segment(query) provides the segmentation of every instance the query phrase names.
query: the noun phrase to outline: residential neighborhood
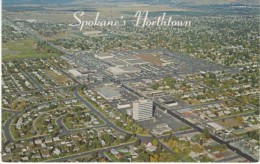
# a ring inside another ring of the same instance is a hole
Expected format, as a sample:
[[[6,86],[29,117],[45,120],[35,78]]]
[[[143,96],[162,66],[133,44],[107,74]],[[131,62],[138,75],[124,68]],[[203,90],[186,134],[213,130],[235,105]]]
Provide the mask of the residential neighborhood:
[[[260,142],[259,137],[260,111],[259,98],[259,5],[254,1],[193,1],[189,0],[129,1],[93,1],[87,0],[81,1],[55,0],[51,1],[19,0],[10,1],[4,0],[2,12],[2,69],[1,154],[2,162],[147,162],[201,162],[230,163],[259,162]],[[136,26],[135,10],[150,11],[146,21],[151,23],[155,26],[140,27]],[[86,25],[99,12],[101,21],[126,22],[121,26],[111,26]],[[167,18],[173,22],[190,21],[190,27],[178,27],[162,26]],[[75,20],[76,11],[82,11],[80,18]],[[81,31],[76,24],[77,20],[82,26]],[[156,21],[160,20],[162,25],[156,25]]]

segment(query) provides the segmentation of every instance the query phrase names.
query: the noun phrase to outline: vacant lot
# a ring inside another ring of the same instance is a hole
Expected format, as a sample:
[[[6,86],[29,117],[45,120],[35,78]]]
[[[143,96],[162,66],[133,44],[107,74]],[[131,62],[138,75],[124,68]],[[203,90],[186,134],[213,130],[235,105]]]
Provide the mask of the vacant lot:
[[[53,71],[49,70],[45,70],[45,71],[48,75],[50,77],[56,81],[59,85],[65,86],[71,82],[73,81],[71,80],[67,77],[68,76],[61,74],[63,75],[59,75],[57,74]]]
[[[27,39],[29,40],[21,40],[13,42],[5,43],[3,45],[3,52],[2,50],[3,55],[2,59],[5,60],[19,59],[30,58],[42,58],[54,56],[57,56],[57,54],[47,53],[41,53],[37,52],[36,47],[37,42],[36,41],[32,39]]]
[[[3,48],[2,51],[3,56],[8,55],[14,55],[19,54],[19,52],[10,50],[6,48]]]
[[[226,128],[231,128],[235,126],[239,126],[243,124],[243,123],[234,118],[229,118],[231,119],[224,119],[218,122],[216,122],[222,125]]]

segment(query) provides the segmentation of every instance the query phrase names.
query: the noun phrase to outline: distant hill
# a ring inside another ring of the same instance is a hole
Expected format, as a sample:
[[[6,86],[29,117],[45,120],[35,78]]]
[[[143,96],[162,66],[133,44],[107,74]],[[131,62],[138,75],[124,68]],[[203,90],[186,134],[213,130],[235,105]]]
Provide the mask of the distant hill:
[[[27,4],[44,4],[59,3],[65,3],[73,1],[74,0],[3,0],[3,5],[14,5],[18,4],[16,5]]]
[[[172,3],[180,5],[194,6],[209,5],[219,5],[232,4],[249,5],[259,5],[259,0],[171,0]]]
[[[166,3],[175,5],[188,6],[196,6],[215,5],[223,5],[232,4],[251,5],[259,5],[259,0],[3,0],[3,5],[9,5],[32,4],[63,4],[67,3],[80,2],[84,3],[89,2],[93,2],[95,1],[100,3],[104,2],[108,3],[125,2],[132,2],[139,3],[137,2],[144,3],[150,3],[148,4],[154,3],[158,1],[160,3]]]

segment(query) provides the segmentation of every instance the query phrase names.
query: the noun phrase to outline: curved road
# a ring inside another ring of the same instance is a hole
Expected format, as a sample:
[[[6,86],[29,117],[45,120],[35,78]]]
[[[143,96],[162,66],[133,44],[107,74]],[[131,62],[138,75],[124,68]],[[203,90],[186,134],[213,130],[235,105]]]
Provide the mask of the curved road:
[[[19,113],[14,113],[13,115],[8,118],[4,125],[2,125],[2,131],[4,135],[6,144],[8,142],[12,142],[14,141],[13,137],[11,133],[10,126],[12,122],[13,119],[12,118],[19,115]]]
[[[13,118],[20,115],[21,113],[26,112],[32,110],[38,111],[36,110],[39,110],[35,107],[42,105],[49,104],[49,103],[58,101],[71,100],[75,98],[69,98],[67,99],[55,100],[41,103],[41,104],[36,105],[38,106],[33,106],[26,109],[22,111],[14,111],[3,109],[2,110],[2,111],[6,111],[9,112],[14,113],[13,115],[8,118],[4,125],[2,125],[2,130],[6,140],[4,141],[9,142],[13,142],[14,140],[13,136],[12,136],[10,128]]]
[[[117,131],[124,134],[133,134],[131,133],[130,133],[120,128],[113,123],[107,118],[102,114],[94,107],[87,101],[78,94],[77,89],[77,87],[74,91],[74,95],[82,102],[95,114],[103,120],[104,120],[107,126],[110,127],[111,127]],[[142,141],[146,140],[150,140],[151,136],[146,136],[136,135],[138,139],[141,139]]]
[[[68,129],[66,127],[63,123],[62,120],[64,116],[63,114],[62,116],[58,117],[57,121],[56,119],[56,124],[59,126],[60,130],[60,134],[58,135],[68,135],[71,131]]]
[[[107,126],[105,125],[107,124],[97,125],[99,126],[90,127],[75,129],[68,129],[64,124],[62,120],[65,115],[63,115],[59,117],[58,118],[56,121],[57,126],[58,125],[60,129],[60,134],[58,135],[64,136],[62,135],[67,135],[73,132],[75,132],[89,129],[94,128],[98,128]]]

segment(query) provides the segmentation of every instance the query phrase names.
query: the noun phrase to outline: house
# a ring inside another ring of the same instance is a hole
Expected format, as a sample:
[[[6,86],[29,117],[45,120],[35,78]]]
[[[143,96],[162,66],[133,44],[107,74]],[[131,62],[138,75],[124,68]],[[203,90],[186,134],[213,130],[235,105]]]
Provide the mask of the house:
[[[121,153],[128,153],[129,151],[129,150],[125,148],[126,149],[119,149],[118,151]]]
[[[110,152],[114,155],[118,154],[119,152],[115,149],[111,149]]]
[[[35,144],[38,145],[42,144],[42,140],[38,139],[36,141],[35,139]]]
[[[29,159],[29,157],[27,156],[23,157],[20,159],[23,161],[28,161]]]
[[[118,159],[120,159],[124,157],[124,156],[120,153],[119,153],[114,156]]]
[[[189,155],[191,158],[195,158],[199,157],[199,154],[195,152],[193,152],[193,151],[189,153]]]
[[[10,151],[11,153],[11,148],[6,147],[5,150],[5,152],[9,153]]]
[[[48,158],[50,156],[49,151],[41,151],[42,157],[44,158]]]
[[[95,125],[99,125],[101,123],[98,121],[94,121],[93,124]]]
[[[45,143],[42,143],[41,146],[42,148],[46,148],[47,147]]]
[[[132,150],[129,150],[130,155],[131,153],[132,158],[137,158],[138,156],[138,155],[135,151],[131,149]]]
[[[62,152],[57,148],[55,148],[55,150],[53,152],[54,155],[58,155]]]
[[[104,140],[102,140],[100,141],[102,146],[105,146],[106,144]]]
[[[81,149],[79,147],[75,147],[73,150],[73,152],[77,152]]]
[[[55,142],[60,140],[60,138],[58,137],[53,137],[53,141]]]
[[[69,147],[73,146],[70,142],[66,142],[66,146]]]
[[[45,143],[47,144],[52,142],[52,138],[50,137],[49,137],[45,139]]]
[[[111,129],[107,129],[105,130],[107,133],[111,133],[112,132]]]
[[[120,135],[119,138],[121,140],[125,139],[125,136],[124,135]]]
[[[71,137],[73,138],[77,138],[80,137],[76,134],[72,134]]]
[[[218,153],[216,154],[213,155],[217,158],[221,158],[225,156],[224,155],[220,153]]]
[[[147,151],[152,152],[156,151],[157,147],[152,145],[152,143],[150,142],[145,142],[145,146]]]

